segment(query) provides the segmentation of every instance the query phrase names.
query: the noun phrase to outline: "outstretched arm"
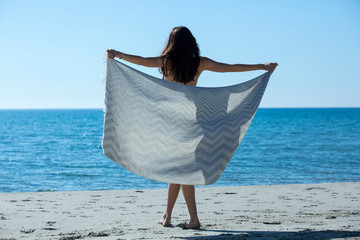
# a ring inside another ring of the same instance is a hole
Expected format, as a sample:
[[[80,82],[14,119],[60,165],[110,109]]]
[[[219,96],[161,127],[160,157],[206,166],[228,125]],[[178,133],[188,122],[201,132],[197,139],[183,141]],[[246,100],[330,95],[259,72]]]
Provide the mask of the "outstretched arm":
[[[162,65],[162,57],[143,57],[134,55],[126,54],[122,52],[117,51],[113,49],[107,49],[108,57],[112,59],[116,57],[135,64],[144,66],[149,67],[161,67]]]
[[[256,64],[229,64],[217,62],[211,59],[205,57],[201,57],[201,69],[202,71],[207,70],[217,72],[240,72],[258,70],[274,71],[278,64],[276,63]]]

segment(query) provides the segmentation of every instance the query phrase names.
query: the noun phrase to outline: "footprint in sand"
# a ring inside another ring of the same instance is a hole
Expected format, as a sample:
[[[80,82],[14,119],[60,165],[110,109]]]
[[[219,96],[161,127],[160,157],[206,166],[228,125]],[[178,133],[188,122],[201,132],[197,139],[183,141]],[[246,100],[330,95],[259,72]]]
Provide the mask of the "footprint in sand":
[[[28,234],[32,233],[36,230],[34,229],[25,229],[27,230],[23,229],[25,230],[20,230],[20,232]]]

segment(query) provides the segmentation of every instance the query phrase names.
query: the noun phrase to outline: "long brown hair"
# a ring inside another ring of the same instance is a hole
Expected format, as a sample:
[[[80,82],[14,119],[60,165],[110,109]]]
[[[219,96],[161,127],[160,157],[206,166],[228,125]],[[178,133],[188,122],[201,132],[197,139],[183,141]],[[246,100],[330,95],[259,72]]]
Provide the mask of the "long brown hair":
[[[165,77],[170,76],[177,82],[185,83],[193,81],[198,69],[200,63],[200,59],[199,55],[200,53],[198,45],[195,38],[192,34],[189,29],[183,26],[179,26],[172,29],[167,44],[162,52],[163,60],[163,64],[160,70]]]

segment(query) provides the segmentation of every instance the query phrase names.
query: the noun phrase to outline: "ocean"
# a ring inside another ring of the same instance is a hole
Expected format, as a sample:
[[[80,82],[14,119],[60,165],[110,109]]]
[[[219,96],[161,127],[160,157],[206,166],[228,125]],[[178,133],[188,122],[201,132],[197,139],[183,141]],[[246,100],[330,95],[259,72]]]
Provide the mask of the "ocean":
[[[124,169],[103,155],[101,145],[104,114],[101,109],[69,109],[67,110],[0,110],[0,192],[27,192],[138,189],[166,188],[167,184],[140,177]],[[351,182],[360,181],[360,108],[312,108],[276,109],[264,108],[259,109],[246,135],[220,179],[213,186],[267,185],[336,182]]]

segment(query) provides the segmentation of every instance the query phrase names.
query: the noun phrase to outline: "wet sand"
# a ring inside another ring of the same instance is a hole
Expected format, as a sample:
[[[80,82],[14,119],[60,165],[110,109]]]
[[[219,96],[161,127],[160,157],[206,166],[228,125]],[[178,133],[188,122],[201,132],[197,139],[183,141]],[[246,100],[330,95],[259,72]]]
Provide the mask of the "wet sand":
[[[0,194],[0,239],[92,239],[96,238],[107,239],[263,239],[360,239],[360,182],[352,183],[337,183],[259,186],[215,187],[197,188],[197,203],[199,216],[202,226],[197,230],[182,230],[182,224],[188,220],[187,208],[181,192],[174,209],[171,227],[165,228],[157,222],[161,219],[166,205],[166,189],[144,190],[87,191],[59,192],[5,193]]]

